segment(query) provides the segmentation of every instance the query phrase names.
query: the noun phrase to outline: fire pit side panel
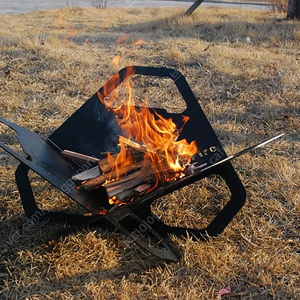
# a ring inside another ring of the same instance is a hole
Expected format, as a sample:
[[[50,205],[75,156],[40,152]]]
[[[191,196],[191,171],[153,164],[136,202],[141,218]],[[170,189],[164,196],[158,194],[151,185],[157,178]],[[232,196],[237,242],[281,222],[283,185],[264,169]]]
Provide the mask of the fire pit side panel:
[[[101,152],[118,152],[118,144],[117,146],[118,137],[121,132],[114,115],[112,112],[106,110],[104,105],[99,100],[98,96],[96,94],[86,102],[68,119],[54,132],[48,138],[62,150],[69,150],[84,154],[91,156],[99,157]]]

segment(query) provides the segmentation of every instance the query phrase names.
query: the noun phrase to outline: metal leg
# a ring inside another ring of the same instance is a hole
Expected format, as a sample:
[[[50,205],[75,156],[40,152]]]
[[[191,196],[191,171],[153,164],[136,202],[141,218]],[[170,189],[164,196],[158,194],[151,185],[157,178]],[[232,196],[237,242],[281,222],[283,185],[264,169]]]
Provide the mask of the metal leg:
[[[22,162],[17,168],[15,174],[16,182],[19,190],[22,203],[26,216],[31,219],[36,223],[46,221],[60,222],[71,225],[76,225],[82,227],[86,226],[92,223],[102,228],[112,228],[112,225],[102,216],[95,215],[93,216],[88,216],[72,214],[61,212],[57,212],[45,211],[38,208],[35,200],[29,179],[28,175],[29,167]]]
[[[129,237],[136,243],[141,247],[150,253],[160,258],[172,261],[179,261],[178,255],[174,252],[170,246],[162,236],[158,232],[153,229],[152,225],[154,222],[154,218],[150,215],[144,219],[142,219],[137,215],[130,210],[125,207],[124,208],[106,216],[107,219],[118,229]],[[155,239],[155,243],[150,245],[148,241]]]
[[[229,201],[206,228],[200,229],[196,229],[177,227],[170,226],[165,224],[153,214],[151,210],[150,205],[142,207],[135,208],[134,212],[139,215],[140,218],[145,220],[148,218],[152,218],[153,222],[151,225],[152,228],[159,233],[163,237],[167,237],[169,233],[179,236],[189,236],[197,239],[204,240],[208,237],[215,237],[222,233],[225,228],[244,205],[246,198],[246,192],[244,187],[230,162],[222,166],[222,168],[216,169],[215,168],[214,173],[222,176],[230,190],[231,194],[231,197]]]

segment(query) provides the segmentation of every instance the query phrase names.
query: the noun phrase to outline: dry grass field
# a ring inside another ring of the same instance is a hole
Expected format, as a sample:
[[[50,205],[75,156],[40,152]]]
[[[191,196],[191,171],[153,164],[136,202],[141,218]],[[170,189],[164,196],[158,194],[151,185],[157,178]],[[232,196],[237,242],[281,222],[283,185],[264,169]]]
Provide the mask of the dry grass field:
[[[246,147],[283,132],[285,137],[259,150],[236,159],[233,164],[247,191],[247,200],[245,206],[219,237],[205,242],[184,238],[170,237],[174,248],[182,255],[179,263],[166,263],[150,256],[119,232],[106,232],[94,226],[64,235],[65,226],[57,224],[39,224],[23,227],[26,220],[14,178],[17,161],[0,149],[0,160],[0,294],[2,299],[218,299],[217,292],[230,285],[231,293],[223,299],[300,299],[300,197],[299,193],[300,143],[300,22],[284,21],[284,15],[266,12],[214,8],[208,9],[200,8],[190,17],[181,17],[185,9],[85,9],[69,7],[63,10],[51,11],[38,11],[22,15],[0,16],[0,116],[36,132],[47,136],[87,100],[118,70],[128,65],[170,67],[180,70],[185,76],[228,154],[232,154]],[[152,210],[167,223],[184,226],[203,227],[228,198],[228,192],[222,181],[216,177],[203,180],[157,200]],[[40,206],[45,209],[79,211],[78,205],[32,173],[32,183]],[[171,87],[167,87],[160,99],[148,99],[170,110],[179,110],[183,102],[175,97]],[[0,139],[15,148],[17,143],[7,127],[0,125]]]

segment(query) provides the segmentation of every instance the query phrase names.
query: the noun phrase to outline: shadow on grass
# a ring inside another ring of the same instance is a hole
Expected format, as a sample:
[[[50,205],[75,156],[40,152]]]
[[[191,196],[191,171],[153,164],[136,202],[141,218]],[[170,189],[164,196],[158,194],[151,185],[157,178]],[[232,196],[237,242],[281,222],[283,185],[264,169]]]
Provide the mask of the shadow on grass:
[[[116,234],[116,230],[106,231],[94,226],[79,229],[68,227],[67,229],[62,225],[55,223],[39,223],[33,226],[27,231],[22,227],[27,221],[23,216],[3,221],[0,226],[0,237],[2,241],[6,241],[0,246],[0,295],[21,295],[25,294],[28,296],[44,295],[46,286],[47,294],[52,292],[59,293],[72,292],[73,288],[77,289],[78,282],[84,282],[85,286],[91,283],[99,283],[99,281],[112,280],[120,280],[125,277],[126,278],[136,277],[158,266],[165,266],[166,262],[162,260],[144,252],[132,241],[120,234]],[[110,253],[115,251],[116,262],[115,266],[106,268],[105,263],[111,261],[111,257],[105,257],[105,251],[93,254],[94,258],[85,257],[84,249],[79,249],[73,244],[77,241],[85,243],[84,237],[89,234],[96,234],[100,239],[98,242],[102,244],[101,239],[106,239],[108,245],[114,245]],[[5,282],[15,281],[15,276],[20,276],[27,273],[34,277],[30,283],[13,287],[7,286]],[[56,274],[62,271],[58,268],[60,264],[65,264],[65,268],[75,268],[68,272],[76,274],[61,277]],[[75,252],[80,251],[81,254],[73,256],[72,261],[68,261],[68,251]],[[91,271],[85,271],[83,266],[91,260]],[[32,259],[26,259],[28,253]],[[80,261],[83,257],[87,262]],[[96,257],[101,257],[100,262]],[[30,273],[33,268],[35,273]],[[87,294],[83,289],[82,294]],[[67,244],[70,238],[71,244]],[[79,258],[78,262],[75,258]]]
[[[286,43],[286,41],[297,42],[298,38],[295,36],[295,32],[298,28],[297,23],[282,20],[281,22],[275,19],[271,20],[261,19],[260,22],[255,23],[239,20],[232,20],[226,16],[220,16],[220,19],[224,18],[224,22],[212,23],[202,21],[195,16],[187,17],[180,15],[175,15],[170,17],[148,22],[141,22],[134,24],[118,26],[107,28],[104,32],[95,34],[84,34],[80,35],[80,33],[68,38],[68,40],[80,45],[84,45],[87,41],[91,44],[103,44],[108,45],[113,42],[122,43],[130,43],[134,42],[138,39],[144,38],[146,42],[160,40],[166,40],[174,43],[174,38],[178,38],[197,39],[209,42],[225,42],[234,43],[239,42],[247,44],[250,41],[245,39],[250,36],[252,44],[259,44],[267,42],[271,42],[275,48],[277,44]],[[185,23],[185,19],[190,20],[190,17],[194,22]]]
[[[286,133],[284,139],[289,139],[290,142],[300,142],[300,135],[291,128],[291,123],[300,116],[300,110],[291,105],[284,105],[280,106],[274,105],[266,106],[265,102],[262,104],[258,102],[252,106],[246,107],[243,113],[238,113],[233,109],[227,109],[225,113],[221,114],[214,114],[213,116],[214,122],[212,122],[212,126],[221,125],[225,123],[234,123],[238,126],[242,126],[244,128],[248,128],[247,133],[230,133],[226,130],[220,129],[220,126],[215,130],[223,145],[229,142],[239,143],[247,138],[248,135],[251,140],[253,139],[253,133],[257,132],[261,133],[260,139],[269,138],[272,134],[274,135],[282,133]]]

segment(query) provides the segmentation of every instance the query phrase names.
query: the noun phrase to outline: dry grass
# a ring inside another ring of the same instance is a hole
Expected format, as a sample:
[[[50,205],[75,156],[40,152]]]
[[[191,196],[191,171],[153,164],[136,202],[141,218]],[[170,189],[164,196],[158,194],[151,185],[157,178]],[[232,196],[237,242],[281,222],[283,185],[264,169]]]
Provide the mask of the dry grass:
[[[1,299],[216,299],[217,291],[230,284],[233,293],[227,299],[300,299],[300,246],[299,239],[300,199],[299,195],[300,143],[299,131],[300,123],[300,51],[300,23],[276,20],[281,14],[221,9],[198,9],[191,18],[182,18],[182,9],[89,9],[71,8],[54,11],[39,11],[22,15],[0,16],[0,96],[1,116],[39,133],[48,135],[54,130],[87,99],[115,72],[127,65],[165,66],[179,69],[186,77],[228,153],[236,152],[246,146],[285,131],[287,136],[264,149],[237,159],[234,165],[247,190],[247,204],[220,237],[205,243],[177,238],[171,238],[182,257],[179,263],[166,264],[148,256],[118,232],[106,233],[96,228],[91,228],[67,235],[50,243],[45,243],[63,229],[60,225],[39,224],[22,231],[22,224],[26,221],[14,179],[14,172],[17,162],[0,150],[1,248]],[[218,177],[199,182],[158,200],[154,210],[167,223],[200,227],[208,222],[229,195],[226,188]],[[33,184],[42,207],[51,209],[66,208],[74,212],[78,207],[33,174]],[[167,99],[167,91],[162,98],[169,110],[180,107],[180,100]],[[1,126],[1,139],[14,146],[15,142]]]

